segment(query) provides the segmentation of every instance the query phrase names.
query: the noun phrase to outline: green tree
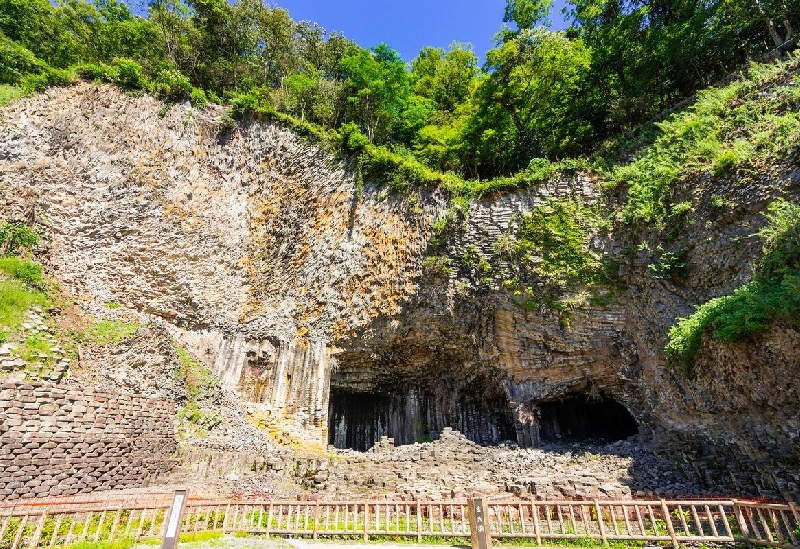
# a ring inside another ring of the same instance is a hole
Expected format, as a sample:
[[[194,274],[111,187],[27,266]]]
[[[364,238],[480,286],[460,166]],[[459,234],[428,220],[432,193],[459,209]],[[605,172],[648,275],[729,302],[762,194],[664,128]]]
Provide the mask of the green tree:
[[[497,175],[523,169],[533,157],[557,157],[578,152],[591,136],[591,127],[582,119],[580,111],[585,79],[590,66],[590,52],[581,39],[570,39],[562,33],[548,31],[542,28],[525,29],[488,53],[485,68],[490,74],[482,83],[477,93],[478,108],[466,131],[472,160],[480,166],[481,175]]]
[[[446,53],[442,48],[424,47],[412,64],[412,78],[415,82],[414,87],[414,94],[431,99],[435,102],[436,110],[452,112],[469,98],[476,86],[478,73],[477,58],[470,44],[453,42]]]
[[[404,63],[397,52],[383,42],[369,51],[360,49],[343,58],[341,62],[343,72],[347,79],[347,100],[351,110],[349,119],[358,123],[371,142],[380,141],[389,137],[392,124],[399,116],[410,91],[410,79]]]
[[[519,31],[532,29],[538,26],[550,26],[551,22],[549,18],[553,5],[553,0],[506,0],[506,4],[503,21],[507,23],[515,23]]]
[[[62,42],[63,31],[54,9],[47,0],[0,0],[0,31],[12,40],[29,50],[36,56],[50,64],[61,67],[65,67],[71,62],[70,53]]]

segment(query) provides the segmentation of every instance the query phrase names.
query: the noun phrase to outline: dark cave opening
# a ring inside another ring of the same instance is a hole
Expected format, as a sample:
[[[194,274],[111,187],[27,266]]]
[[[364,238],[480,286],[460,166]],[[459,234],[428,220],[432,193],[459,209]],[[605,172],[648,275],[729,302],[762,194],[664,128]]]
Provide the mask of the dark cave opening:
[[[390,393],[361,393],[331,388],[329,408],[329,444],[339,449],[368,450],[383,436],[393,438],[397,446],[417,442],[426,442],[437,439],[444,427],[450,427],[464,434],[468,439],[481,444],[494,444],[507,440],[516,440],[516,435],[507,400],[500,402],[462,393],[437,394],[439,391],[428,391],[421,387],[411,386],[402,388],[398,387]]]
[[[638,428],[635,420],[626,408],[611,398],[601,397],[593,400],[582,395],[574,395],[558,401],[537,403],[539,413],[538,424],[541,443],[573,442],[578,441],[600,441],[611,442],[627,438],[638,433]]]

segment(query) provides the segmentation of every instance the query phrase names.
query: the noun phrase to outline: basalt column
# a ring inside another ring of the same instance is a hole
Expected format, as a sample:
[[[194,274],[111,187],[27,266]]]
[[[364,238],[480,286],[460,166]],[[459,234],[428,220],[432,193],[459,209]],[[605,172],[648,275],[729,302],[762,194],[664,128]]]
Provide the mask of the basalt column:
[[[337,372],[332,382],[329,410],[329,443],[339,448],[349,448],[361,451],[367,450],[382,436],[391,436],[398,445],[437,439],[445,427],[451,427],[463,433],[470,439],[481,444],[493,444],[506,440],[513,440],[515,436],[509,404],[503,393],[487,379],[474,380],[470,383],[460,382],[454,378],[442,377],[435,383],[421,383],[413,380],[395,385],[378,387],[369,392],[352,391]]]
[[[269,431],[277,438],[287,442],[301,441],[321,446],[327,442],[328,390],[331,366],[330,352],[323,343],[300,340],[287,341],[273,340],[248,340],[242,334],[224,340],[217,353],[214,369],[225,386],[237,392],[243,400],[250,403],[251,419],[256,425]]]

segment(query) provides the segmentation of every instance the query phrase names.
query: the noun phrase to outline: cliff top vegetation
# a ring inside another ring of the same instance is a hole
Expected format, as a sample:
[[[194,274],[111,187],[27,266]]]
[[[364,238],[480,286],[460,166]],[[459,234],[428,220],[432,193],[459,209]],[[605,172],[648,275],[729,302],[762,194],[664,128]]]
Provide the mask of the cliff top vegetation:
[[[385,43],[366,50],[340,34],[306,21],[294,22],[287,11],[259,0],[149,0],[147,18],[135,16],[122,0],[61,0],[54,6],[47,0],[1,0],[0,5],[0,103],[30,91],[80,78],[107,80],[130,90],[144,89],[169,101],[189,98],[200,107],[209,100],[231,104],[234,116],[255,113],[272,117],[343,152],[361,154],[363,175],[387,179],[397,187],[412,183],[443,184],[458,194],[480,195],[544,179],[556,171],[588,167],[588,158],[625,156],[632,134],[666,109],[772,49],[791,47],[800,0],[755,0],[707,2],[623,0],[569,0],[569,28],[563,32],[546,29],[553,0],[507,0],[502,26],[482,68],[469,44],[453,43],[447,51],[425,46],[409,64]]]

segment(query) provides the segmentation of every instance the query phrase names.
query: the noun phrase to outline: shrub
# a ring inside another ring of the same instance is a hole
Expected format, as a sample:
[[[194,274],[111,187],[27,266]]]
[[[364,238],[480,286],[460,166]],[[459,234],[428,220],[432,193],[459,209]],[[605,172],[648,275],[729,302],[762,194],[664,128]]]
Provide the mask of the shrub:
[[[48,64],[38,58],[30,51],[26,48],[14,42],[0,32],[0,84],[19,84],[23,82],[28,75],[45,73],[53,69]]]
[[[236,120],[241,120],[246,116],[267,116],[275,111],[266,96],[256,89],[252,89],[247,92],[234,95],[230,101],[231,109],[231,116]]]
[[[180,100],[189,97],[193,89],[192,85],[188,78],[180,72],[177,68],[169,67],[160,70],[155,77],[149,84],[149,91],[160,98],[167,100]]]
[[[8,256],[4,257],[0,257],[0,270],[19,280],[31,285],[35,285],[41,283],[42,279],[42,269],[40,265],[32,261],[15,256]]]
[[[109,70],[107,75],[111,82],[125,89],[141,89],[144,85],[144,79],[142,73],[142,66],[133,60],[123,58],[116,60]]]
[[[21,222],[12,222],[6,221],[0,228],[0,254],[17,254],[21,252],[28,252],[39,242],[39,235],[29,227]]]
[[[358,125],[351,122],[349,122],[342,125],[334,135],[334,139],[338,144],[342,151],[350,153],[360,153],[369,143],[369,138],[362,133]]]
[[[589,240],[589,231],[596,223],[596,214],[577,200],[551,200],[522,216],[518,238],[514,245],[514,254],[530,267],[536,274],[560,286],[575,283],[589,284],[602,282],[605,277],[602,261],[588,248]]]
[[[731,295],[715,298],[698,307],[695,313],[679,320],[669,331],[669,338],[665,351],[669,365],[682,366],[687,373],[691,373],[693,360],[700,350],[703,338],[708,335],[714,338],[729,341],[741,340],[771,327],[775,320],[780,319],[794,325],[800,324],[800,206],[784,200],[779,200],[770,205],[766,214],[769,224],[759,232],[764,242],[762,258],[756,266],[753,281],[734,291]]]
[[[193,88],[190,95],[190,99],[193,106],[200,109],[204,109],[207,105],[208,101],[206,94],[203,89],[199,88]]]
[[[101,81],[110,81],[110,74],[111,70],[109,66],[103,64],[85,63],[87,64],[82,64],[75,67],[75,72],[78,77],[85,80],[90,81],[100,80]]]
[[[28,75],[23,79],[21,84],[24,90],[31,92],[40,92],[50,87],[69,84],[73,81],[72,75],[69,71],[51,68],[44,72],[39,74],[32,74]]]
[[[449,277],[453,271],[451,266],[449,258],[442,256],[428,256],[424,258],[421,266],[424,273],[434,277],[440,277],[444,278]]]
[[[655,278],[662,279],[671,279],[674,281],[685,279],[687,275],[686,257],[688,250],[682,247],[674,251],[666,250],[659,244],[656,250],[656,254],[655,261],[648,266]]]
[[[739,161],[739,157],[736,151],[732,149],[727,149],[717,155],[712,165],[712,172],[718,176],[733,172]]]

